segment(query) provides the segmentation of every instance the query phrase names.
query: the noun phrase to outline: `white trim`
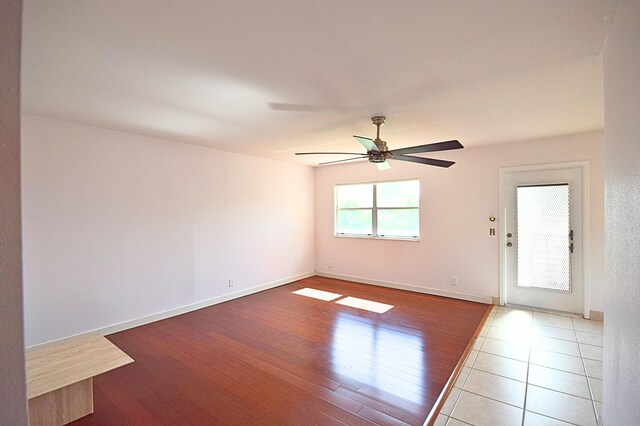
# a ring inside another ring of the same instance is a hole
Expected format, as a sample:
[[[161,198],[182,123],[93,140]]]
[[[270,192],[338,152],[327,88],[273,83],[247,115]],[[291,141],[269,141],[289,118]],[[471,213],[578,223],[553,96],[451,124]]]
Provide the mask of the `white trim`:
[[[499,248],[500,246],[499,255],[499,306],[506,306],[506,264],[505,260],[506,254],[506,248],[504,242],[506,239],[506,210],[504,198],[504,180],[505,176],[508,171],[508,168],[499,168],[499,184],[498,188],[499,194],[498,222],[499,224],[498,228]]]
[[[46,342],[26,347],[30,350],[36,348],[40,348],[94,334],[99,334],[104,336],[161,320],[207,307],[224,302],[259,292],[310,277],[316,274],[312,271],[257,286],[216,297],[206,300],[138,318],[99,328]]]
[[[392,288],[427,294],[475,302],[487,304],[492,304],[492,296],[486,296],[454,292],[444,290],[399,283],[384,281],[374,280],[366,278],[331,273],[320,271],[316,271],[317,276],[344,280],[383,287]]]
[[[590,319],[590,292],[591,288],[590,261],[590,234],[591,230],[590,217],[590,161],[577,161],[571,162],[556,163],[507,167],[503,167],[499,168],[499,220],[501,224],[499,228],[499,236],[500,246],[499,259],[500,265],[499,269],[500,287],[500,305],[504,306],[506,302],[505,298],[506,292],[506,246],[502,242],[506,241],[506,208],[504,198],[504,180],[507,173],[517,172],[538,171],[579,168],[582,172],[582,190],[583,242],[582,250],[583,256],[582,264],[583,270],[583,315],[586,319]]]
[[[591,226],[590,207],[591,203],[590,196],[590,163],[586,161],[581,165],[582,173],[583,207],[582,205],[583,215],[583,276],[583,315],[585,319],[590,319],[591,308],[590,304],[591,298],[591,261],[590,257],[591,239]]]
[[[334,237],[337,238],[344,238],[367,239],[385,240],[396,241],[408,241],[419,242],[421,238],[409,237],[406,238],[402,237],[389,237],[369,235],[347,234],[335,234]]]

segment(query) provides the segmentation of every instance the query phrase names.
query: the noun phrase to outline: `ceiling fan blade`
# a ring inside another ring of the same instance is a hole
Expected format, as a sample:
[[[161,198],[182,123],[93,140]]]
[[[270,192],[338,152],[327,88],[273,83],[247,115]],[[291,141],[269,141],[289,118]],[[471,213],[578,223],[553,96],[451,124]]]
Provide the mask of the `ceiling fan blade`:
[[[325,154],[329,154],[354,155],[367,156],[367,154],[361,153],[338,152],[305,152],[303,153],[295,153],[295,155],[312,155]]]
[[[456,140],[452,140],[448,141],[428,144],[417,146],[396,149],[389,151],[395,154],[408,154],[430,152],[450,150],[459,149],[464,148],[460,142]]]
[[[394,154],[393,160],[397,160],[413,162],[429,165],[448,168],[449,167],[456,163],[454,162],[445,160],[441,160],[429,158],[418,157],[403,155]]]
[[[373,139],[368,138],[354,135],[353,137],[367,149],[367,152],[380,152],[378,148],[375,144],[373,140]]]
[[[385,160],[384,162],[376,163],[375,163],[377,166],[379,170],[387,170],[391,168],[391,166],[389,162]]]
[[[358,160],[365,159],[362,157],[355,157],[353,158],[345,159],[319,163],[319,165],[323,165],[327,164],[343,162],[347,161]]]

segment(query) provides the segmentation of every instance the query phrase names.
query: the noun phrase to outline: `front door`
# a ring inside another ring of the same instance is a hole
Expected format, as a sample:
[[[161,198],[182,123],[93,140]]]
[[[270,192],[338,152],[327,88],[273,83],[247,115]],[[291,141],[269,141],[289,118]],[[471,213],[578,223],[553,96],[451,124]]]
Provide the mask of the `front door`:
[[[510,171],[504,174],[505,227],[504,232],[505,255],[506,303],[581,314],[583,310],[582,241],[583,230],[582,199],[582,169],[578,167],[546,170],[524,171]]]

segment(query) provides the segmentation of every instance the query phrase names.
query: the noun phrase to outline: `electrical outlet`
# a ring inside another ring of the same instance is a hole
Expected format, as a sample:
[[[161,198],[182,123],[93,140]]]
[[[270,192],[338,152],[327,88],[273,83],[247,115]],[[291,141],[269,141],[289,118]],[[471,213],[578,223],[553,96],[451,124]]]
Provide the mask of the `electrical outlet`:
[[[229,287],[233,287],[235,283],[235,282],[234,278],[229,278],[228,281],[228,285]]]
[[[455,286],[459,285],[458,284],[458,280],[456,276],[451,276],[450,279],[450,285]]]

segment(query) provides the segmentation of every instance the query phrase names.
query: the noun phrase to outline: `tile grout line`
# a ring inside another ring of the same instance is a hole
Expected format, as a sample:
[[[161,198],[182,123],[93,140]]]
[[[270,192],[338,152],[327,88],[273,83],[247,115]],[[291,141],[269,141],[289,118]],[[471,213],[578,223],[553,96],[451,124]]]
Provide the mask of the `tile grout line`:
[[[568,424],[568,425],[577,426],[581,426],[581,425],[564,420],[554,417],[551,416],[547,414],[540,413],[536,411],[529,411],[531,412],[543,417],[544,417]]]
[[[461,422],[466,423],[461,420],[456,418],[452,416],[461,396],[463,391],[464,391],[464,387],[469,377],[470,373],[465,377],[464,382],[461,383],[460,392],[456,398],[454,403],[452,406],[451,411],[448,416],[447,424],[449,423],[449,419],[453,418],[454,419]],[[487,318],[487,320],[483,326],[489,328],[493,322],[495,318],[495,313],[491,319]],[[476,357],[468,368],[471,370],[473,365],[477,358],[477,354]],[[483,345],[486,338],[486,334],[483,338]],[[467,359],[471,354],[471,350],[467,355]],[[477,339],[482,336],[477,336],[476,341]],[[478,354],[480,351],[478,348]],[[465,366],[463,363],[463,369]]]
[[[578,346],[582,363],[584,369],[591,398],[592,407],[594,416],[595,416],[596,424],[600,424],[600,420],[596,406],[595,396],[593,391],[591,381],[589,378],[587,368],[583,354],[581,345],[579,344]],[[574,332],[575,330],[575,323],[574,325]],[[576,336],[577,339],[577,333]],[[572,322],[573,324],[573,319]]]
[[[579,346],[582,345],[592,346],[597,347],[601,347],[596,345],[582,344],[576,341],[570,341],[553,337],[545,336],[539,336],[545,338],[557,340],[562,341],[560,342],[574,343]],[[582,355],[574,355],[563,352],[558,351],[544,348],[535,348],[538,349],[543,350],[548,352],[552,352],[558,354],[576,357],[577,358],[582,358]],[[499,339],[494,337],[489,337],[485,337],[487,338],[510,344],[517,345],[523,347],[527,345],[506,340]],[[579,347],[578,349],[579,353],[581,353]],[[514,359],[518,360],[519,359],[513,358],[509,359]],[[586,359],[591,359],[590,357]],[[508,358],[510,357],[505,357]],[[548,367],[551,368],[553,367]]]
[[[465,389],[459,388],[461,392],[464,391],[464,392],[479,396],[481,397],[520,409],[525,409],[525,408],[489,396]],[[581,399],[588,401],[592,401],[592,398],[587,398],[572,394],[541,386],[531,384],[531,386],[542,389]],[[551,418],[555,418],[548,414],[542,413],[538,413],[535,411],[531,411],[544,416]],[[570,423],[565,420],[557,419],[565,422]],[[526,397],[526,388],[525,386],[525,399]],[[528,383],[520,382],[521,383],[528,385]],[[446,416],[451,417],[451,415],[445,415]],[[481,371],[480,369],[475,371]],[[492,374],[491,372],[487,374]]]
[[[588,401],[593,401],[593,399],[589,397],[589,398],[569,393],[555,389],[542,386],[534,384],[531,384],[527,383],[527,385],[531,385],[531,386],[546,390],[565,395],[581,399]],[[545,414],[544,413],[545,416],[550,417],[549,415]]]
[[[585,397],[564,392],[554,389],[547,388],[543,386],[534,385],[529,383],[529,375],[531,365],[538,365],[531,363],[531,355],[533,348],[533,339],[536,333],[532,333],[529,338],[527,367],[527,371],[525,385],[525,397],[523,410],[522,425],[524,425],[525,417],[527,410],[526,400],[529,386],[534,386],[585,400],[590,401],[596,422],[598,421],[597,409],[590,376],[587,369],[586,360],[592,358],[584,358],[582,344],[578,339],[578,333],[575,328],[575,323],[574,318],[571,318],[571,329],[560,327],[553,325],[545,325],[547,326],[566,330],[570,330],[575,337],[574,341],[559,338],[550,336],[543,336],[547,338],[575,343],[578,347],[578,356],[544,348],[540,349],[556,354],[563,355],[575,358],[579,358],[582,369],[582,374],[550,367],[540,366],[542,367],[577,376],[584,377],[587,381],[589,392],[589,397]],[[511,360],[523,362],[523,361],[505,356],[483,351],[481,346],[479,351],[491,355]],[[485,339],[490,338],[499,341],[511,344],[524,346],[523,344],[488,336],[488,333]],[[548,418],[566,422],[566,420],[557,419],[547,414],[532,412]],[[518,380],[487,371],[485,373],[518,381]],[[475,394],[509,405],[514,405],[482,395]],[[587,333],[595,335],[600,334],[589,331],[579,331],[582,333]],[[473,367],[475,360],[471,370],[484,371]],[[534,311],[533,310],[531,318],[533,324]],[[588,342],[583,344],[589,345]],[[591,345],[596,347],[599,345]],[[566,423],[573,424],[571,422]]]
[[[568,340],[556,337],[540,335],[545,338],[578,344],[578,356],[544,348],[538,349],[573,358],[579,358],[582,366],[582,374],[542,365],[539,367],[586,378],[589,390],[589,397],[580,396],[543,386],[535,385],[529,383],[530,370],[532,365],[539,366],[531,363],[534,337],[539,336],[532,332],[528,337],[527,353],[524,401],[522,407],[478,393],[464,389],[471,373],[475,371],[522,383],[522,381],[489,371],[485,371],[476,367],[477,358],[481,353],[516,362],[526,362],[522,360],[489,352],[483,350],[485,342],[489,339],[508,344],[524,347],[524,344],[489,336],[489,330],[502,328],[494,325],[499,313],[505,310],[496,310],[485,325],[487,332],[484,336],[478,336],[477,340],[483,340],[477,351],[476,357],[468,366],[469,372],[459,387],[460,391],[449,415],[445,415],[448,423],[452,419],[468,424],[452,415],[459,402],[462,392],[465,392],[522,410],[521,425],[524,425],[527,408],[528,387],[533,386],[543,389],[590,401],[596,421],[598,420],[597,409],[590,378],[587,369],[586,362],[587,358],[583,357],[582,345],[578,340],[578,333],[575,328],[575,322],[573,318],[570,319],[571,329],[548,324],[545,327],[561,329],[571,331],[576,340]],[[544,417],[573,424],[564,420],[558,419],[547,414],[530,411]],[[536,311],[530,311],[530,326],[533,331],[534,316]],[[587,331],[580,332],[596,335],[600,334]]]
[[[533,334],[532,333],[529,337],[528,357],[527,362],[527,372],[525,378],[525,389],[522,415],[521,426],[524,426],[526,412],[527,410],[527,399],[529,383],[529,375],[531,363],[531,354]],[[533,318],[534,314],[532,311],[531,316],[531,320],[530,327],[533,327]]]
[[[505,402],[501,400],[496,399],[492,397],[475,392],[467,390],[462,390],[465,392],[471,394],[500,403],[506,405],[520,409],[525,409],[522,407],[518,406],[511,403]],[[458,420],[460,419],[455,419]]]
[[[531,363],[531,352],[533,348],[533,343],[531,340],[529,348],[529,358],[527,364],[527,372],[525,388],[525,398],[523,412],[522,426],[524,426],[524,423],[527,410],[527,404],[526,406],[527,399],[528,389],[530,385],[529,383],[529,374]],[[579,352],[581,355],[580,346],[577,340],[577,336],[574,325],[573,318],[571,318],[572,331],[576,339],[575,343],[577,344]],[[546,414],[536,413],[536,414],[560,421],[567,422],[560,419],[556,419]],[[569,356],[573,356],[574,355],[565,354],[558,352],[545,349],[540,350],[546,350],[549,352],[558,353]],[[582,356],[579,357],[583,362],[583,368],[585,371],[584,377],[586,378],[586,370]],[[533,319],[536,311],[534,310],[531,315],[532,327],[533,329]],[[570,395],[572,395],[567,393],[558,391],[553,389],[549,389],[550,390]],[[544,387],[535,385],[531,385],[539,387],[543,389],[548,389]],[[547,325],[548,326],[556,328],[561,328],[559,327]],[[530,339],[533,340],[533,332]],[[553,369],[559,371],[564,371],[558,369]],[[555,338],[558,340],[565,340],[563,339],[559,339]],[[570,330],[563,328],[565,330]],[[551,367],[546,367],[552,369]]]

